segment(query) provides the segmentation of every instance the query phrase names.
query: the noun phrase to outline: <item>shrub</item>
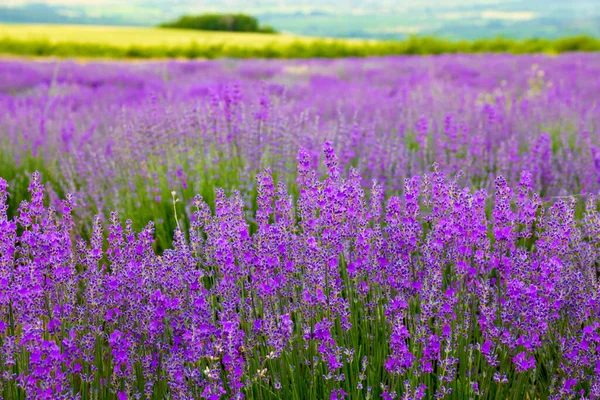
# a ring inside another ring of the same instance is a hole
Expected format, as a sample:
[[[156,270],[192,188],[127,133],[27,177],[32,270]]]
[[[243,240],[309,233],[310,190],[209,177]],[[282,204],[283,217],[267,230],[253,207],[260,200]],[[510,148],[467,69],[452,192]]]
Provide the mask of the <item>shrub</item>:
[[[164,23],[158,26],[165,28],[190,29],[196,30],[219,31],[242,32],[277,33],[272,26],[260,26],[258,20],[254,17],[248,15],[237,13],[239,14],[214,14],[192,15],[185,15],[174,21]]]

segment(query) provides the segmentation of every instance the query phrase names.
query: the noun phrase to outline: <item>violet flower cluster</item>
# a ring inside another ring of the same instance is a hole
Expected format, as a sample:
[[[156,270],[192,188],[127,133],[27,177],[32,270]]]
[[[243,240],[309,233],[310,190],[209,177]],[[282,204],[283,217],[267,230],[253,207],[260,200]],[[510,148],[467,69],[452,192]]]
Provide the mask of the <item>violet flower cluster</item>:
[[[297,159],[297,199],[266,169],[256,176],[256,232],[251,232],[242,195],[217,189],[213,205],[197,195],[190,203],[192,218],[189,231],[175,230],[173,246],[159,255],[153,249],[154,222],[137,233],[114,212],[105,233],[99,216],[94,218],[90,240],[77,237],[74,197],[63,198],[57,208],[44,206],[45,194],[39,173],[31,175],[30,199],[21,203],[13,218],[9,218],[6,203],[11,188],[0,179],[0,395],[5,399],[132,399],[317,398],[340,399],[507,398],[600,399],[600,295],[598,282],[600,215],[593,195],[579,216],[574,199],[561,199],[545,205],[536,190],[533,173],[524,171],[513,188],[502,175],[495,179],[495,193],[461,186],[457,178],[448,179],[435,164],[432,172],[405,179],[402,195],[388,197],[377,180],[366,193],[356,167],[345,173],[330,141],[324,143],[324,176],[310,167],[311,152],[300,148]]]
[[[34,171],[40,171],[54,207],[70,192],[79,204],[76,214],[90,226],[95,213],[110,219],[110,212],[117,209],[133,220],[135,229],[141,229],[148,220],[155,220],[161,249],[170,245],[175,227],[170,191],[187,200],[198,192],[211,203],[215,198],[214,187],[239,190],[247,207],[254,210],[256,191],[254,176],[267,166],[296,194],[296,172],[293,160],[301,146],[310,153],[310,167],[317,168],[323,159],[319,148],[327,140],[334,144],[343,167],[355,166],[367,187],[376,178],[389,194],[402,192],[404,179],[427,172],[435,161],[447,177],[462,171],[467,185],[493,192],[495,176],[502,174],[510,186],[518,185],[521,171],[530,171],[533,184],[543,200],[570,195],[588,196],[600,190],[600,142],[598,138],[600,57],[596,54],[571,54],[563,56],[455,55],[328,60],[237,60],[137,63],[98,63],[1,61],[0,66],[0,171],[12,186],[11,209],[15,210],[26,195],[28,176]],[[190,210],[178,207],[181,226],[189,229]]]

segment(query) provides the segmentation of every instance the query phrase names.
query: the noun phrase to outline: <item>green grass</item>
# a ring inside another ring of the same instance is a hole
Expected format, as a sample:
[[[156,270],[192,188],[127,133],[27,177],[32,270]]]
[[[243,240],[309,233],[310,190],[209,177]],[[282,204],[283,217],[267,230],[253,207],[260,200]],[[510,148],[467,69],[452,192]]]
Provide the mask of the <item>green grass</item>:
[[[251,192],[247,192],[247,179],[253,180],[258,171],[253,171],[246,176],[242,176],[247,163],[239,157],[227,157],[212,149],[205,157],[187,157],[183,155],[171,155],[182,167],[182,173],[188,177],[186,186],[180,183],[176,186],[170,185],[166,176],[173,171],[158,158],[149,158],[142,166],[143,174],[116,176],[110,183],[119,189],[113,192],[114,196],[106,199],[103,209],[98,209],[92,197],[86,198],[85,182],[68,182],[63,175],[57,160],[49,159],[27,152],[17,156],[10,151],[0,151],[0,176],[9,183],[8,213],[10,218],[16,216],[21,202],[30,199],[29,188],[31,174],[36,171],[40,172],[44,184],[53,190],[60,200],[66,196],[64,185],[82,190],[78,193],[89,206],[78,215],[78,221],[85,221],[77,233],[88,240],[91,236],[92,215],[101,215],[107,222],[112,211],[117,211],[121,221],[131,220],[134,229],[139,232],[151,221],[155,221],[155,249],[160,252],[171,247],[177,222],[186,233],[190,226],[189,205],[198,193],[214,209],[215,194],[218,188],[224,189],[228,194],[235,190],[240,191],[243,196],[251,200],[252,204],[248,212],[253,216],[256,210],[256,188],[252,186]],[[256,226],[249,217],[251,233],[256,230]],[[267,166],[270,162],[265,155],[262,165]],[[122,170],[130,170],[132,165],[124,164]],[[174,208],[172,191],[178,200]],[[156,180],[146,178],[155,175]],[[49,205],[47,196],[45,205]],[[288,183],[292,181],[283,179]]]
[[[27,56],[41,56],[144,59],[161,58],[215,58],[224,57],[247,58],[329,58],[355,56],[416,55],[451,53],[494,53],[505,52],[518,54],[529,53],[544,53],[555,54],[574,51],[600,51],[600,39],[583,36],[558,39],[537,39],[517,40],[500,38],[471,41],[452,41],[430,37],[412,37],[404,41],[376,41],[370,40],[313,38],[281,34],[277,35],[268,35],[256,33],[213,32],[137,27],[116,27],[64,25],[16,25],[0,24],[0,54]]]
[[[28,192],[32,173],[37,171],[41,174],[44,184],[51,187],[60,198],[64,198],[65,194],[61,191],[60,182],[61,177],[56,174],[53,163],[49,162],[38,155],[35,155],[30,152],[24,153],[17,156],[11,152],[5,151],[0,151],[0,176],[7,181],[9,186],[8,209],[8,215],[10,219],[15,216],[22,201],[29,200],[30,196]]]

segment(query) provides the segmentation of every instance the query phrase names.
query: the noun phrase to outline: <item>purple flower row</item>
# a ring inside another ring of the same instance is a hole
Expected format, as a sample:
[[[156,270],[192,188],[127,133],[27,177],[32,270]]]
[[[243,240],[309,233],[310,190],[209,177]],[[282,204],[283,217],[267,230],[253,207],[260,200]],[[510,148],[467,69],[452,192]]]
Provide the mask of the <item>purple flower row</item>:
[[[455,55],[416,58],[402,57],[367,59],[282,61],[215,61],[123,64],[109,63],[36,62],[4,61],[0,64],[0,151],[17,165],[33,173],[27,157],[41,158],[55,178],[52,193],[72,193],[80,205],[79,215],[135,207],[144,208],[145,201],[169,202],[171,190],[194,193],[203,192],[207,167],[227,166],[209,171],[211,177],[227,189],[238,188],[246,200],[254,188],[253,175],[269,164],[289,183],[294,182],[295,166],[289,162],[303,146],[310,154],[308,165],[314,168],[319,164],[321,144],[328,139],[335,145],[343,166],[354,165],[367,183],[376,178],[391,192],[401,192],[404,179],[427,172],[435,161],[443,173],[452,177],[461,170],[468,185],[493,191],[495,177],[501,173],[510,185],[517,185],[522,170],[530,171],[534,186],[544,199],[555,196],[594,194],[600,189],[600,143],[598,136],[600,77],[600,57],[596,54],[571,54],[567,56]],[[228,182],[228,175],[236,175],[236,182]]]
[[[68,195],[56,208],[44,206],[44,187],[37,172],[31,177],[30,200],[22,202],[14,218],[8,218],[6,203],[11,188],[0,179],[0,395],[41,399],[76,398],[292,398],[463,398],[467,397],[536,398],[600,398],[600,295],[598,282],[600,219],[595,198],[590,196],[583,211],[573,199],[559,199],[548,205],[534,189],[535,176],[524,171],[512,188],[501,175],[494,180],[495,193],[461,186],[456,178],[449,181],[437,165],[431,173],[406,178],[401,195],[386,196],[382,185],[375,181],[367,194],[357,168],[345,173],[330,141],[323,146],[325,176],[321,177],[309,164],[313,153],[303,148],[298,153],[296,200],[267,168],[256,177],[256,232],[251,233],[242,196],[217,190],[213,211],[199,195],[191,201],[192,216],[189,231],[176,230],[173,247],[158,256],[153,249],[153,222],[139,233],[113,213],[106,233],[98,216],[94,218],[90,240],[77,238],[74,197]]]

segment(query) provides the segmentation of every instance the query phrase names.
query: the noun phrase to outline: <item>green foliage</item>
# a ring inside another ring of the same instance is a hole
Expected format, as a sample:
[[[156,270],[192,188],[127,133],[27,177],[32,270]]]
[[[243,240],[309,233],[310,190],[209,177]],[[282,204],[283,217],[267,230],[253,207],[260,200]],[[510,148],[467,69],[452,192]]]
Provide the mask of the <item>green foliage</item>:
[[[60,198],[64,198],[65,194],[61,187],[61,176],[55,172],[54,163],[48,161],[38,154],[35,154],[29,151],[17,155],[6,151],[0,152],[0,174],[8,183],[10,190],[10,195],[8,199],[8,216],[11,218],[15,216],[22,201],[31,199],[28,191],[31,174],[36,171],[40,172],[43,182],[47,187],[51,188],[56,196]]]
[[[185,15],[176,20],[159,25],[159,27],[166,28],[187,29],[213,31],[242,32],[276,33],[274,29],[270,26],[260,26],[258,20],[254,17],[239,13],[237,14],[214,14],[192,15]]]
[[[184,46],[136,46],[123,47],[106,44],[67,42],[54,43],[46,40],[38,40],[18,39],[7,37],[0,39],[0,53],[28,56],[84,57],[93,58],[130,58],[139,59],[162,58],[204,58],[209,59],[225,57],[242,58],[281,58],[285,59],[358,57],[396,55],[425,55],[449,53],[512,53],[516,54],[537,53],[554,54],[579,51],[586,52],[600,51],[600,39],[583,36],[553,40],[543,39],[514,40],[502,38],[467,41],[451,41],[430,37],[412,37],[405,41],[358,42],[343,40],[335,40],[321,39],[310,42],[296,41],[279,43],[275,40],[259,47],[194,42]]]

